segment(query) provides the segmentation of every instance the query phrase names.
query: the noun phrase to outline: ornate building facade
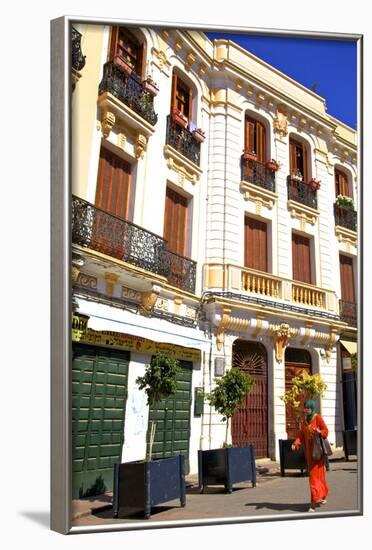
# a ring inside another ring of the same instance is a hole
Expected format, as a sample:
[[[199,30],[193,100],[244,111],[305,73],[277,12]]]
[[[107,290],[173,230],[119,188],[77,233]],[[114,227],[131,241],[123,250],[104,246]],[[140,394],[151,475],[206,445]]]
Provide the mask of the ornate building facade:
[[[231,367],[248,370],[257,379],[253,390],[232,422],[231,436],[233,444],[255,443],[257,457],[278,459],[278,440],[293,436],[294,422],[280,397],[300,370],[321,374],[328,388],[319,405],[330,431],[329,441],[340,447],[342,430],[355,424],[355,378],[357,270],[357,204],[356,131],[327,114],[325,100],[232,42],[224,40],[211,41],[201,32],[80,24],[74,30],[72,113],[72,146],[73,410],[74,494],[85,494],[100,477],[109,488],[113,462],[145,458],[147,424],[153,413],[135,382],[157,349],[181,360],[182,370],[175,399],[163,403],[155,447],[155,457],[180,451],[186,455],[188,472],[197,472],[197,450],[222,446],[225,424],[200,396],[214,387],[214,380]]]

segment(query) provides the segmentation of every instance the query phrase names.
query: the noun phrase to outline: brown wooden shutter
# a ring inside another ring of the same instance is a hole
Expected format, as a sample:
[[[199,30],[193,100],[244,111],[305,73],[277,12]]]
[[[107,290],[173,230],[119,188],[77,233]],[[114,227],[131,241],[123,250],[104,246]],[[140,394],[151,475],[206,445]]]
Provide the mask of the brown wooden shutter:
[[[254,151],[257,153],[257,151],[255,151],[255,122],[254,120],[249,118],[250,117],[246,117],[245,126],[245,149],[251,152]]]
[[[141,78],[145,78],[145,75],[142,74],[143,66],[143,62],[144,48],[143,44],[140,44],[138,48],[138,54],[136,68],[136,72]]]
[[[193,96],[192,91],[189,87],[188,107],[188,114],[187,114],[189,122],[192,121],[192,104]]]
[[[245,219],[245,266],[252,269],[267,272],[267,224],[258,220],[247,217]]]
[[[307,149],[305,145],[304,144],[300,144],[302,151],[302,159],[303,169],[302,173],[303,177],[303,181],[306,183],[308,183],[309,179],[308,178],[308,160]]]
[[[119,27],[112,27],[111,30],[110,46],[109,55],[109,59],[112,60],[117,54],[117,46],[119,31]]]
[[[188,204],[187,199],[169,188],[167,188],[166,195],[164,222],[164,238],[167,242],[168,250],[180,255],[185,256],[186,252],[186,239]]]
[[[174,73],[173,72],[172,79],[172,83],[171,102],[171,113],[176,107],[176,101],[177,83],[177,75]]]
[[[263,163],[265,163],[267,159],[266,158],[266,132],[265,127],[261,122],[257,121],[256,122],[256,135],[257,161]]]
[[[96,193],[95,205],[109,213],[124,219],[128,217],[131,165],[102,146],[101,148]]]
[[[292,253],[293,275],[293,280],[305,282],[310,284],[312,283],[311,274],[310,240],[307,238],[297,234],[293,232],[292,237]]]
[[[349,189],[349,186],[347,177],[344,173],[337,170],[335,170],[335,188],[336,196],[341,195],[339,194],[346,196],[351,196]]]
[[[290,148],[290,173],[291,173],[296,170],[297,166],[296,153],[296,148],[295,144],[291,139],[289,144]]]
[[[353,262],[352,258],[340,254],[340,267],[341,289],[341,294],[342,300],[348,302],[355,303],[355,290],[354,283],[353,266]]]

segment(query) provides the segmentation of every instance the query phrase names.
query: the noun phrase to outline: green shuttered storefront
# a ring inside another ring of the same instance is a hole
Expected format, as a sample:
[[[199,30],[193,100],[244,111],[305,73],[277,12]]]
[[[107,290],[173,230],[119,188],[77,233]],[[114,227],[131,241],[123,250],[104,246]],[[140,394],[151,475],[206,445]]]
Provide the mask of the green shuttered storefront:
[[[181,372],[177,377],[177,390],[174,396],[166,400],[162,400],[157,413],[152,409],[150,409],[149,420],[149,426],[156,413],[157,424],[154,444],[153,449],[153,458],[166,457],[181,453],[185,455],[185,473],[189,473],[189,447],[190,433],[192,388],[192,373],[193,363],[186,361],[180,361]]]
[[[113,476],[113,465],[121,460],[124,432],[125,407],[127,395],[127,382],[130,353],[126,351],[121,351],[73,344],[72,364],[72,498],[79,498],[101,493],[107,490],[112,490]]]

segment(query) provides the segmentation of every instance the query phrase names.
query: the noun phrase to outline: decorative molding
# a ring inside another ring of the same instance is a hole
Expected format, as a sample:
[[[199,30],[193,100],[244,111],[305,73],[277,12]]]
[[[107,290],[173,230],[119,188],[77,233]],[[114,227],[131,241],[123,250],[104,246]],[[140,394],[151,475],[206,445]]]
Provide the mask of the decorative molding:
[[[328,363],[329,363],[332,356],[332,353],[334,349],[334,347],[338,339],[337,330],[335,327],[330,327],[329,339],[325,347],[325,354],[327,362]]]
[[[310,340],[311,336],[311,330],[313,326],[313,323],[311,322],[307,322],[309,323],[305,323],[305,334],[301,342],[301,345],[304,345]]]
[[[168,71],[171,65],[171,64],[168,60],[166,55],[164,51],[158,50],[154,47],[152,47],[151,52],[155,58],[153,61],[154,64],[157,65],[162,72],[168,75]]]
[[[357,233],[351,230],[338,225],[336,225],[335,229],[335,233],[337,238],[340,243],[344,243],[346,244],[347,252],[350,252],[351,245],[352,246],[356,248],[357,246]]]
[[[74,266],[72,266],[71,269],[71,279],[72,285],[75,285],[77,282],[80,274],[80,270],[78,267]]]
[[[222,310],[221,320],[217,330],[216,342],[217,350],[221,351],[224,345],[224,341],[225,329],[228,324],[229,324],[230,320],[231,308],[224,306],[223,305]]]
[[[121,131],[118,135],[118,146],[123,149],[125,148],[126,142],[127,140],[127,136]]]
[[[87,288],[94,290],[97,290],[97,283],[98,281],[96,277],[91,276],[81,272],[78,274],[77,284],[82,287]]]
[[[142,297],[141,301],[143,307],[146,312],[150,312],[152,311],[159,296],[160,289],[158,288],[154,288],[150,291],[142,293]]]
[[[258,313],[256,317],[256,327],[252,335],[255,339],[262,330],[264,321],[266,319],[266,315],[262,313]]]
[[[244,194],[244,200],[251,201],[255,203],[256,211],[257,214],[260,214],[262,206],[264,206],[271,210],[278,196],[277,194],[265,189],[259,187],[255,185],[245,181],[240,181],[240,189]]]
[[[289,200],[288,203],[288,207],[290,211],[292,218],[299,219],[301,224],[301,230],[306,232],[306,222],[314,226],[320,213],[316,210],[296,202]]]
[[[261,92],[258,91],[256,95],[255,105],[257,108],[261,107],[262,103],[264,102],[267,97],[265,93]]]
[[[174,303],[174,312],[176,315],[180,315],[180,310],[181,306],[183,303],[183,298],[180,296],[176,296],[173,301]]]
[[[288,345],[288,339],[295,335],[295,330],[291,329],[289,325],[285,323],[281,323],[279,327],[274,331],[275,350],[276,358],[277,362],[282,363],[284,358],[284,354],[285,350]]]
[[[279,134],[282,138],[283,137],[287,136],[288,132],[288,118],[286,110],[281,106],[277,106],[276,114],[273,121],[274,131]]]
[[[189,50],[186,56],[185,64],[185,68],[188,72],[190,70],[192,66],[195,62],[196,61],[196,57],[193,51]]]
[[[163,151],[166,158],[166,163],[168,168],[176,172],[188,180],[194,185],[200,178],[202,171],[197,165],[190,161],[186,159],[170,146],[165,144]],[[181,186],[183,186],[183,181],[181,178]]]
[[[109,296],[113,296],[115,286],[119,278],[120,277],[116,274],[111,272],[106,272],[104,276],[105,279],[106,293]]]
[[[162,298],[158,298],[155,304],[155,308],[162,311],[168,312],[169,310],[169,300],[167,299]]]
[[[122,286],[122,290],[121,292],[122,298],[133,301],[140,304],[142,296],[141,292]]]
[[[138,134],[138,135],[134,144],[134,149],[136,158],[138,159],[142,158],[143,160],[147,145],[147,137],[142,134]]]
[[[109,137],[111,131],[115,125],[116,119],[115,115],[112,111],[104,110],[102,114],[101,123],[101,128],[103,137],[106,139]]]
[[[243,84],[242,80],[238,78],[238,79],[235,80],[235,88],[236,92],[240,93],[242,89],[243,85]]]
[[[197,311],[195,308],[187,307],[186,308],[185,316],[188,318],[192,319],[196,319],[196,315]]]
[[[200,63],[198,71],[198,75],[201,79],[202,78],[205,76],[206,72],[206,65],[204,63]]]
[[[182,40],[178,37],[176,37],[175,42],[175,48],[177,52],[181,52],[183,50],[184,44]]]

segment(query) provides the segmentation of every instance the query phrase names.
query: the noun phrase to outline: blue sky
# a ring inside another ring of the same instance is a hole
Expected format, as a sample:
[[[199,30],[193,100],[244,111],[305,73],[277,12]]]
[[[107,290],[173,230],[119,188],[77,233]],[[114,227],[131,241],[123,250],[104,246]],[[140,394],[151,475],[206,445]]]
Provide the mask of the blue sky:
[[[310,89],[316,83],[316,93],[325,98],[327,105],[327,112],[350,126],[356,129],[357,109],[357,49],[356,42],[350,41],[315,39],[291,37],[279,37],[206,32],[207,36],[212,40],[216,38],[224,38],[232,40],[252,53]]]

